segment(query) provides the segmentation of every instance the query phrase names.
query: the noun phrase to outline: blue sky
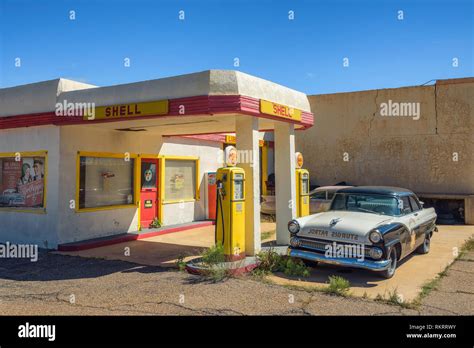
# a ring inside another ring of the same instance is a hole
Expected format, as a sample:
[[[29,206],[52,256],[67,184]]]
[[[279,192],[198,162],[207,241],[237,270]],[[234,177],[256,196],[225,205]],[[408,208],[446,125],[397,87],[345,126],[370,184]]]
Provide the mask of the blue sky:
[[[168,0],[137,0],[133,1],[85,0],[56,1],[40,0],[0,0],[0,87],[4,87],[63,77],[103,86],[158,78],[211,69],[235,69],[273,81],[310,94],[329,93],[422,84],[432,79],[452,78],[474,76],[474,0],[359,0],[320,1],[316,0],[235,0],[231,1],[205,0],[172,1]],[[180,21],[177,15],[180,10],[185,10],[185,21]],[[69,20],[69,10],[76,11],[76,20]],[[131,67],[124,67],[124,58],[130,58]],[[287,19],[289,10],[294,11],[294,20]],[[21,58],[21,67],[15,67],[15,58]],[[240,58],[240,67],[234,67],[234,58]],[[349,67],[343,67],[343,58],[349,58]],[[404,20],[397,19],[399,9],[403,11]],[[459,66],[453,67],[453,58],[458,58]]]

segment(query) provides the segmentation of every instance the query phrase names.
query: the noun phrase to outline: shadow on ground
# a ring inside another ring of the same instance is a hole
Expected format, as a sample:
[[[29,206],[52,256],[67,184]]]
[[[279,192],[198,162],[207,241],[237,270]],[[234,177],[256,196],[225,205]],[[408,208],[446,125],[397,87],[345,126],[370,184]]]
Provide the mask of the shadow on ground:
[[[330,265],[328,264],[320,264],[310,267],[311,275],[307,278],[301,279],[309,283],[314,283],[315,286],[323,286],[327,284],[330,276],[339,276],[348,280],[352,286],[363,288],[370,288],[377,287],[382,282],[387,280],[374,272],[368,270],[344,267]],[[282,273],[277,273],[278,277],[290,280],[297,280],[297,277],[288,276]],[[416,257],[417,254],[411,254],[404,259],[399,264],[399,268],[413,257]]]
[[[0,279],[4,279],[20,281],[47,281],[96,278],[119,272],[126,273],[136,272],[141,273],[163,272],[170,269],[156,266],[147,266],[119,260],[106,260],[95,258],[86,258],[75,256],[70,256],[60,255],[45,251],[40,251],[38,259],[35,263],[25,259],[4,259],[0,261]]]

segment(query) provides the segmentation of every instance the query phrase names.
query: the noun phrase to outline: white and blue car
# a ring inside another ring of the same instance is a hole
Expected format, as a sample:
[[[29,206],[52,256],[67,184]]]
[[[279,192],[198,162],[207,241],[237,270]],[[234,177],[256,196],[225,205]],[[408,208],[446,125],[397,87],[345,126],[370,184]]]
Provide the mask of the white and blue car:
[[[0,195],[0,205],[15,206],[21,206],[25,205],[25,196],[20,193],[19,193],[14,189],[7,189],[1,194]]]
[[[399,262],[414,251],[424,254],[428,253],[433,232],[437,230],[435,223],[437,216],[433,208],[423,208],[423,204],[413,192],[404,188],[368,186],[360,186],[341,189],[334,196],[329,211],[307,216],[289,221],[288,228],[291,236],[288,254],[292,257],[303,259],[314,264],[318,262],[342,266],[366,269],[377,272],[385,278],[392,278]]]

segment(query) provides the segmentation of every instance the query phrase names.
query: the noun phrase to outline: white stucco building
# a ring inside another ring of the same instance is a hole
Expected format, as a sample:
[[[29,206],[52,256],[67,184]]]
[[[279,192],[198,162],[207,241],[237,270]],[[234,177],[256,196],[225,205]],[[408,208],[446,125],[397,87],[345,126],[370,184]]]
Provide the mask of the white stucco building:
[[[259,165],[252,165],[260,153],[265,162],[262,168],[264,180],[271,169],[280,183],[294,181],[294,130],[311,127],[313,123],[309,102],[305,94],[250,75],[234,71],[211,70],[193,74],[107,87],[99,87],[63,79],[59,79],[9,88],[0,89],[0,242],[37,243],[39,247],[54,249],[59,245],[127,233],[141,233],[158,219],[165,226],[206,220],[206,199],[202,196],[205,174],[222,166],[222,144],[235,142],[238,149],[252,154],[252,161],[239,165],[246,170],[247,216],[246,226],[247,242],[246,248],[251,254],[260,248],[260,193],[262,181]],[[277,185],[277,234],[280,242],[287,242],[286,223],[296,214],[288,202],[296,197],[293,185]],[[267,167],[269,154],[275,157],[275,167]],[[274,138],[263,137],[266,130],[274,131]]]

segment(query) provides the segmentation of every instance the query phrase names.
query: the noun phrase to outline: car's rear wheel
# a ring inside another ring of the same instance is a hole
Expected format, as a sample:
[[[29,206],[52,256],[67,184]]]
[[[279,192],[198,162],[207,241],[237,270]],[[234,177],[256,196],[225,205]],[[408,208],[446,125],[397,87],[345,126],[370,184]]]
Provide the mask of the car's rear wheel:
[[[381,272],[380,273],[381,276],[387,279],[392,278],[395,273],[397,266],[398,262],[397,255],[397,251],[396,247],[393,247],[390,251],[389,258],[390,262],[389,263],[389,268]]]
[[[423,244],[422,244],[416,249],[417,253],[422,254],[427,254],[430,250],[430,239],[431,239],[429,234],[426,234],[424,239]]]

